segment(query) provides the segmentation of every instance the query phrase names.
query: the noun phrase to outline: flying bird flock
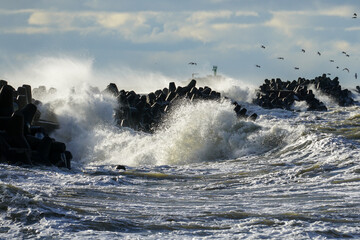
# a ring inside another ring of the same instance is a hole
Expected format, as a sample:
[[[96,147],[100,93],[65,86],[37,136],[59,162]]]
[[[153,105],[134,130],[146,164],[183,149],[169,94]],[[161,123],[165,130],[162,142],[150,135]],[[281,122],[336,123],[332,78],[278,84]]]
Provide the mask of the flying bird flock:
[[[345,72],[350,73],[350,69],[348,67],[344,67],[342,70],[343,71],[347,71]],[[351,57],[349,56],[351,55],[344,51],[342,51],[342,54],[346,57]],[[190,62],[187,64],[196,66],[198,64],[195,62]],[[357,18],[357,13],[353,13],[353,14],[352,18],[355,19]],[[281,56],[277,57],[278,60],[285,60],[285,58]],[[321,57],[322,55],[323,54],[319,51],[317,51],[316,54]],[[294,70],[300,70],[300,67],[295,65]],[[264,45],[260,45],[261,48],[265,50],[267,47]],[[301,50],[302,53],[307,53],[307,52],[303,47]],[[255,64],[256,69],[257,68],[261,68],[261,65],[257,64]],[[332,63],[335,63],[335,61],[334,59],[330,59],[328,60]],[[357,73],[354,74],[355,79],[357,79]],[[336,65],[336,69],[338,69],[341,67],[337,66]],[[327,73],[327,75],[331,75],[331,73]]]
[[[350,69],[348,67],[344,67],[342,70],[343,71],[347,71],[345,72],[350,73]],[[342,54],[346,57],[351,57],[349,56],[351,55],[344,51],[342,51]],[[353,18],[357,18],[357,13],[353,13],[352,19]],[[318,50],[316,54],[319,56],[322,56],[322,53],[319,51]],[[264,45],[261,45],[262,50],[268,48]],[[299,70],[301,68],[297,66],[294,67],[295,70]],[[306,53],[306,50],[302,48],[301,51],[302,53]],[[284,57],[277,57],[277,59],[282,60],[284,60]],[[335,60],[333,59],[328,60],[332,63],[335,63]],[[261,68],[261,65],[257,64],[255,65],[257,68]],[[355,79],[357,79],[357,73],[354,74]],[[337,66],[336,65],[336,69],[338,69],[341,67]],[[331,73],[327,73],[327,75],[331,75]]]
[[[344,67],[342,70],[342,71],[346,71],[346,72],[350,73],[350,69],[348,67]],[[350,56],[347,52],[343,51],[342,50],[342,54],[347,57],[351,57]],[[317,51],[317,55],[319,56],[323,56],[322,55],[320,51]],[[286,59],[283,57],[277,57],[277,59],[282,60]],[[301,68],[297,66],[294,67],[295,70],[299,70]],[[306,51],[305,49],[301,49],[301,51],[302,53],[306,53]],[[333,59],[328,60],[332,63],[333,63],[336,61]],[[258,64],[254,65],[258,68],[260,68],[262,67]],[[261,45],[262,50],[267,48],[263,45]],[[357,73],[355,73],[355,75],[354,76],[356,80],[357,78]],[[336,65],[336,69],[338,69],[341,67],[337,66]],[[327,75],[331,75],[331,73],[327,73]]]

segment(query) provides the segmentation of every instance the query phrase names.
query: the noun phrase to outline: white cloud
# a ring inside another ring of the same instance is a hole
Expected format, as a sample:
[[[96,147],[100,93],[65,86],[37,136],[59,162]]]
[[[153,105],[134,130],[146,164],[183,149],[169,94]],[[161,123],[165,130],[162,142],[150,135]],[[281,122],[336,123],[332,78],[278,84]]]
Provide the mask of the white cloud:
[[[205,11],[189,12],[188,14],[190,15],[187,19],[188,22],[197,23],[208,22],[215,19],[227,19],[231,17],[234,13],[234,12],[228,10],[224,11]]]
[[[115,28],[126,25],[130,25],[135,27],[143,25],[146,23],[148,17],[153,14],[141,13],[135,13],[137,14],[129,13],[94,13],[93,15],[96,19],[99,24],[106,28]]]
[[[236,11],[235,14],[235,16],[252,16],[257,17],[260,15],[256,12],[252,11]]]
[[[306,16],[312,15],[308,12],[300,11],[273,11],[272,14],[272,18],[268,21],[263,24],[266,26],[275,28],[289,37],[293,35],[293,31],[296,29],[305,27],[306,21]]]
[[[289,37],[293,36],[294,32],[299,29],[312,29],[316,31],[322,31],[327,30],[333,26],[330,24],[325,25],[321,21],[322,17],[333,17],[346,18],[351,19],[353,15],[353,7],[349,6],[336,6],[338,7],[326,8],[321,8],[305,11],[270,11],[272,18],[263,25],[275,28],[280,32]],[[350,28],[350,30],[354,30],[357,28]],[[335,18],[332,20],[335,21]]]
[[[44,12],[36,12],[32,13],[28,20],[28,23],[31,25],[48,25],[52,23],[55,18],[54,17],[53,19],[54,15]],[[58,15],[59,17],[59,14],[55,14]],[[59,21],[58,19],[57,21]]]
[[[347,41],[341,40],[343,41],[337,41],[333,42],[332,47],[334,49],[339,52],[342,51],[344,51],[351,48],[351,44]]]
[[[336,6],[336,7],[320,10],[318,11],[318,15],[330,16],[348,18],[352,18],[354,12],[353,11],[354,8],[351,6]]]
[[[226,31],[230,31],[238,29],[244,29],[254,27],[256,26],[253,24],[248,24],[230,23],[219,23],[217,24],[212,24],[211,27],[216,30]]]
[[[350,27],[344,29],[347,31],[360,31],[360,26],[353,26],[355,27]]]
[[[8,33],[43,34],[50,34],[56,32],[65,32],[76,31],[80,33],[98,32],[100,34],[115,33],[122,37],[135,43],[143,42],[169,42],[169,40],[176,42],[188,39],[204,42],[209,42],[223,38],[227,38],[223,33],[231,34],[231,31],[254,27],[254,25],[247,23],[241,23],[238,17],[243,16],[258,16],[257,12],[247,11],[232,11],[228,10],[212,11],[205,11],[161,12],[148,11],[134,12],[112,12],[82,11],[78,12],[60,11],[55,12],[51,11],[32,9],[7,12],[9,14],[13,14],[26,13],[30,15],[25,25],[6,29],[2,29]]]
[[[17,27],[19,28],[6,29],[2,30],[4,33],[9,34],[47,34],[53,32],[50,28],[44,27]]]
[[[31,13],[37,10],[31,9],[24,9],[14,10],[0,9],[0,15],[11,15],[20,14],[27,13]]]

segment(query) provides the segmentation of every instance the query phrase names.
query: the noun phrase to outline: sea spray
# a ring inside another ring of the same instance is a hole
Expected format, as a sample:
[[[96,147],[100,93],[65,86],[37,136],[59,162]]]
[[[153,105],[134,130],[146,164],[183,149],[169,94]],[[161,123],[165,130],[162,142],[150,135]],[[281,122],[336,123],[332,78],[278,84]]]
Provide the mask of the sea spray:
[[[26,83],[30,84],[34,88],[40,86],[46,86],[48,89],[52,87],[55,88],[59,91],[66,91],[73,87],[77,87],[85,82],[89,83],[95,78],[95,73],[93,70],[93,64],[94,60],[91,58],[80,58],[69,56],[60,56],[56,57],[44,56],[34,56],[32,61],[23,63],[23,65],[16,65],[3,70],[6,78],[10,80],[14,86]]]
[[[67,91],[73,87],[77,88],[85,83],[103,90],[108,84],[112,82],[118,85],[120,89],[131,90],[141,93],[147,93],[163,87],[172,81],[178,83],[178,79],[164,75],[158,72],[146,72],[140,69],[133,69],[127,66],[110,66],[99,68],[96,65],[94,58],[86,56],[75,56],[59,54],[56,56],[41,55],[33,57],[32,61],[28,61],[14,64],[9,63],[7,67],[2,67],[1,71],[4,78],[10,80],[13,86],[19,86],[25,83],[29,83],[33,87],[44,86],[48,89],[55,88],[59,91]]]
[[[239,79],[235,79],[227,76],[210,76],[212,75],[204,77],[199,77],[195,78],[198,86],[209,86],[213,89],[220,92],[224,96],[236,101],[247,102],[251,103],[255,97],[256,91],[255,92],[256,87]]]
[[[113,117],[116,106],[116,99],[108,95],[104,95],[90,87],[83,86],[79,89],[74,89],[66,95],[53,95],[51,102],[50,99],[47,103],[56,115],[60,126],[60,129],[55,132],[54,136],[66,142],[68,147],[73,153],[75,160],[81,161],[92,152],[97,144],[96,139],[96,132],[98,128],[105,127],[112,127],[114,123]]]
[[[87,122],[74,116],[69,118],[69,115],[75,115],[81,112],[68,112],[69,108],[57,112],[63,115],[64,123],[62,128],[58,130],[56,134],[64,137],[70,135],[70,144],[77,153],[77,159],[84,164],[122,164],[132,166],[157,165],[181,165],[191,163],[207,161],[214,161],[235,158],[252,154],[260,154],[283,145],[292,131],[278,126],[262,126],[256,123],[237,118],[230,101],[200,101],[196,102],[180,101],[165,118],[154,134],[149,134],[135,131],[129,128],[121,128],[114,126],[110,119],[97,121]]]
[[[310,90],[312,90],[316,98],[320,100],[322,102],[328,107],[333,108],[337,106],[339,106],[338,105],[335,100],[321,91],[317,89],[316,88],[314,84],[310,84],[309,87]]]

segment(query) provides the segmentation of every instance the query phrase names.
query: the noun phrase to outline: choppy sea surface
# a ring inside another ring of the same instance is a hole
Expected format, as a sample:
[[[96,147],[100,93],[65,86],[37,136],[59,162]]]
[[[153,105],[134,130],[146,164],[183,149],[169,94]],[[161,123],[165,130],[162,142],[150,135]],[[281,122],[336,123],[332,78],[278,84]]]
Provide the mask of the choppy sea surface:
[[[112,117],[116,101],[93,88],[83,88],[79,93],[59,98],[52,96],[43,100],[43,117],[50,108],[57,114],[61,127],[53,135],[57,140],[66,142],[68,149],[73,152],[72,170],[44,167],[27,167],[0,165],[0,239],[236,239],[360,239],[360,106],[340,107],[323,96],[317,95],[330,109],[326,112],[314,112],[302,111],[307,107],[297,104],[292,111],[276,109],[268,110],[252,105],[242,91],[229,92],[250,112],[256,112],[259,116],[255,122],[237,118],[229,101],[181,101],[164,120],[153,135],[115,126]],[[115,169],[118,164],[127,166],[125,171]]]

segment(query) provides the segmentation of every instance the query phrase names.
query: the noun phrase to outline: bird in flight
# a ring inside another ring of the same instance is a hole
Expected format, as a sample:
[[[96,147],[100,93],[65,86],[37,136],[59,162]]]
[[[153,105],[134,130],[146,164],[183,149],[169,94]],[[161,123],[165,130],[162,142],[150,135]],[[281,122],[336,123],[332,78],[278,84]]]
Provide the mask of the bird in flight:
[[[350,57],[350,55],[348,54],[346,54],[346,57]]]
[[[357,73],[355,73],[355,79],[357,79]]]
[[[190,62],[187,64],[192,65],[197,65],[197,63],[195,62]]]
[[[279,57],[276,59],[284,60],[284,57]]]
[[[344,51],[341,52],[346,55],[347,53]]]
[[[259,65],[258,65],[254,65],[258,68],[262,67]]]
[[[263,45],[261,45],[261,48],[265,49],[265,46]]]
[[[349,69],[348,68],[344,68],[343,71],[345,71],[349,72]]]
[[[318,50],[317,54],[320,56],[321,56],[321,54]]]
[[[355,13],[354,13],[352,18],[357,18],[357,14]]]
[[[300,50],[304,53],[305,53],[305,49]]]
[[[330,62],[334,62],[335,61],[331,59]]]
[[[294,67],[295,70],[299,70],[299,67]]]

